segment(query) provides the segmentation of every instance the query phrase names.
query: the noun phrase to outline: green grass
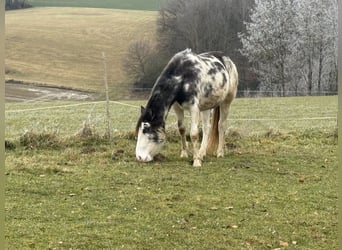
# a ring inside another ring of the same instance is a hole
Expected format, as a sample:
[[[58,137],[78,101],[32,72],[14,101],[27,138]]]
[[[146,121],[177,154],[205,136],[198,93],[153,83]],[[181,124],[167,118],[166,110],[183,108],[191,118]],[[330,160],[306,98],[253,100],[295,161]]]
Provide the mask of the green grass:
[[[337,96],[330,96],[326,97],[298,97],[276,98],[239,98],[234,101],[228,123],[227,129],[235,131],[243,135],[247,135],[265,133],[269,130],[286,132],[289,131],[301,131],[304,129],[318,129],[322,131],[330,131],[336,128],[337,100]],[[90,125],[94,126],[99,134],[105,134],[106,106],[105,102],[45,102],[41,103],[6,103],[6,127],[5,136],[9,139],[16,139],[26,131],[42,131],[58,133],[62,136],[68,136],[76,133],[82,128],[84,121],[89,121]],[[113,134],[118,135],[122,133],[134,131],[140,110],[140,105],[145,105],[147,101],[123,101],[119,102],[111,102],[110,107],[110,121]],[[173,111],[171,111],[166,124],[167,129],[172,130],[177,130],[177,125],[176,118]],[[327,117],[330,119],[321,119]]]
[[[337,97],[306,97],[302,98],[280,98],[238,99],[233,103],[232,120],[229,124],[229,135],[226,139],[226,156],[222,158],[206,157],[201,170],[191,167],[191,160],[178,158],[180,146],[176,132],[174,116],[170,114],[167,125],[169,139],[163,152],[154,162],[146,164],[137,162],[134,155],[135,139],[131,132],[139,111],[137,106],[145,102],[125,102],[129,107],[112,103],[112,124],[117,130],[111,140],[102,138],[105,108],[104,104],[72,106],[67,109],[57,108],[60,102],[38,103],[6,103],[6,136],[17,148],[6,151],[6,238],[9,249],[216,249],[337,249],[337,143],[336,120],[297,120],[304,117],[335,116],[337,109]],[[83,138],[74,135],[88,117],[97,130],[94,135]],[[258,122],[243,120],[247,118],[273,118],[279,120]],[[55,109],[32,110],[55,106]],[[293,119],[282,123],[288,117]],[[22,135],[26,127],[28,132]]]
[[[189,160],[182,160],[178,157],[179,145],[175,142],[169,142],[162,160],[148,164],[137,163],[134,159],[134,140],[126,136],[115,139],[111,142],[96,140],[92,142],[71,138],[64,142],[65,148],[57,149],[44,148],[29,150],[20,147],[6,154],[7,187],[6,192],[6,238],[10,249],[45,248],[72,249],[181,249],[187,248],[202,249],[274,249],[286,241],[292,249],[337,249],[337,179],[336,138],[331,134],[309,131],[305,135],[294,133],[269,137],[258,136],[230,139],[226,142],[232,147],[224,159],[207,158],[201,170],[192,168]]]
[[[154,11],[159,10],[161,0],[102,0],[62,0],[64,1],[58,0],[29,0],[29,2],[32,6],[37,7],[82,7],[101,8],[122,9],[145,10],[150,10]]]

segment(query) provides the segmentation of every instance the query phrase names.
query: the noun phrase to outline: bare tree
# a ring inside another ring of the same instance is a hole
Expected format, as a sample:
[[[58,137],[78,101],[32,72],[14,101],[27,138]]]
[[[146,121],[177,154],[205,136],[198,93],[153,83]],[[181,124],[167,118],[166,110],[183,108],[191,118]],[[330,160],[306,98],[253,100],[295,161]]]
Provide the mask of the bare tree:
[[[124,69],[127,74],[129,78],[135,81],[139,81],[145,77],[146,77],[146,71],[147,65],[150,61],[153,49],[153,48],[150,41],[144,40],[137,40],[132,42],[129,46],[124,63]]]
[[[158,32],[158,40],[161,50],[169,56],[187,47],[198,53],[213,50],[219,50],[224,52],[231,57],[236,64],[239,70],[239,74],[243,82],[246,74],[248,74],[247,63],[246,58],[238,51],[242,46],[237,33],[244,31],[245,27],[243,22],[248,20],[249,15],[249,11],[255,0],[247,0],[243,1],[239,0],[168,0],[164,2],[161,8],[157,24]]]
[[[162,68],[164,63],[160,56],[157,52],[155,47],[151,41],[145,39],[141,39],[132,42],[129,46],[123,65],[123,68],[126,73],[128,77],[133,83],[135,89],[139,88],[142,90],[152,87]]]

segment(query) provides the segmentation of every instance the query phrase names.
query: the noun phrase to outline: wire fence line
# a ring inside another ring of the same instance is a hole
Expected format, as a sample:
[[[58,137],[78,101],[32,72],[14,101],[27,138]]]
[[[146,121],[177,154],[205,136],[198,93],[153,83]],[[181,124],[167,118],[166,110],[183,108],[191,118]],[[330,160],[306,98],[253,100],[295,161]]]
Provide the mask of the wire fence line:
[[[5,110],[5,114],[10,113],[20,113],[31,112],[47,110],[56,109],[61,109],[70,107],[74,107],[86,105],[91,105],[99,103],[103,103],[106,101],[97,101],[93,102],[86,102],[71,104],[58,105],[43,107],[30,108],[13,110]]]
[[[281,97],[283,94],[283,92],[278,90],[258,90],[244,89],[240,89],[242,90],[238,90],[237,95],[239,97],[249,97],[253,98],[254,97],[258,98],[263,97]],[[297,91],[288,90],[284,93],[286,97],[299,96],[325,96],[338,95],[338,91],[328,91],[324,90],[320,91],[312,91],[310,94],[309,91],[303,91],[305,90]],[[145,96],[149,94],[151,92],[152,88],[148,87],[134,87],[130,89],[134,93],[138,94]],[[127,89],[128,88],[124,86],[120,87],[123,88]]]
[[[31,108],[12,110],[5,110],[5,113],[17,113],[41,111],[45,110],[58,109],[68,108],[73,107],[90,105],[107,103],[105,102],[107,101],[97,101],[93,102],[86,102],[71,104],[58,105],[43,107]],[[235,118],[229,119],[231,120],[244,121],[272,121],[293,120],[335,120],[337,119],[337,115],[336,116],[332,116],[310,117],[293,117],[275,118]],[[135,105],[117,101],[109,101],[110,103],[128,107],[139,109],[140,107],[139,105]]]
[[[292,97],[299,96],[297,97],[312,96],[331,96],[338,95],[338,91],[313,91],[310,93],[307,91],[285,91],[285,94],[281,91],[275,90],[256,90],[242,89],[237,91],[237,98],[252,98],[275,97],[283,97],[283,95],[286,97]],[[152,88],[150,87],[136,87],[118,86],[113,87],[109,87],[110,92],[112,93],[114,98],[118,100],[127,99],[144,99],[148,98],[151,92]]]
[[[227,125],[227,130],[233,129],[241,131],[246,134],[253,133],[262,133],[271,130],[284,130],[288,131],[295,130],[312,129],[329,130],[337,128],[337,96],[326,96],[324,97],[296,97],[274,98],[236,98],[232,104],[232,108]],[[49,132],[53,131],[65,136],[72,135],[81,129],[85,121],[95,128],[98,133],[104,133],[105,127],[107,102],[103,100],[98,101],[57,101],[25,103],[6,103],[5,116],[6,138],[17,138],[27,131]],[[140,106],[146,104],[146,99],[137,101],[135,100],[109,101],[110,123],[113,134],[130,131],[134,131],[136,123],[140,114]],[[166,125],[166,129],[177,129],[177,121],[174,113],[171,109]],[[189,129],[190,118],[185,120]],[[186,113],[187,118],[189,117],[189,113]]]

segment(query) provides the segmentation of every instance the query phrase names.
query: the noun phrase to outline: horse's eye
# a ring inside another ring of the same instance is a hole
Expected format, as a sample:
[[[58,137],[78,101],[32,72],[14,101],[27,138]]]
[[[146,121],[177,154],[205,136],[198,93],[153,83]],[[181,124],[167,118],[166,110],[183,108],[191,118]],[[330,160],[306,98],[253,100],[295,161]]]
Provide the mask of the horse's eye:
[[[149,123],[145,122],[143,124],[142,122],[142,127],[145,128],[150,128],[151,126]]]
[[[149,133],[151,129],[150,130],[151,125],[148,123],[142,123],[142,132],[145,133]]]

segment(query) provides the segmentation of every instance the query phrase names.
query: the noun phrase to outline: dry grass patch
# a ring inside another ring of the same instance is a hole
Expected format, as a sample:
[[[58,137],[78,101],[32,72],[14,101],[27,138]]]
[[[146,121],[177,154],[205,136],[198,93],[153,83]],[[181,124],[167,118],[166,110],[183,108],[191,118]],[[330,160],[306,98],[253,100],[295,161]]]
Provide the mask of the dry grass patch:
[[[6,79],[15,79],[81,89],[100,91],[103,87],[103,72],[102,51],[106,54],[108,69],[108,79],[111,85],[116,88],[127,81],[121,66],[121,62],[125,56],[128,45],[131,41],[145,37],[153,38],[155,34],[155,22],[158,12],[83,8],[34,8],[25,10],[6,12]]]

